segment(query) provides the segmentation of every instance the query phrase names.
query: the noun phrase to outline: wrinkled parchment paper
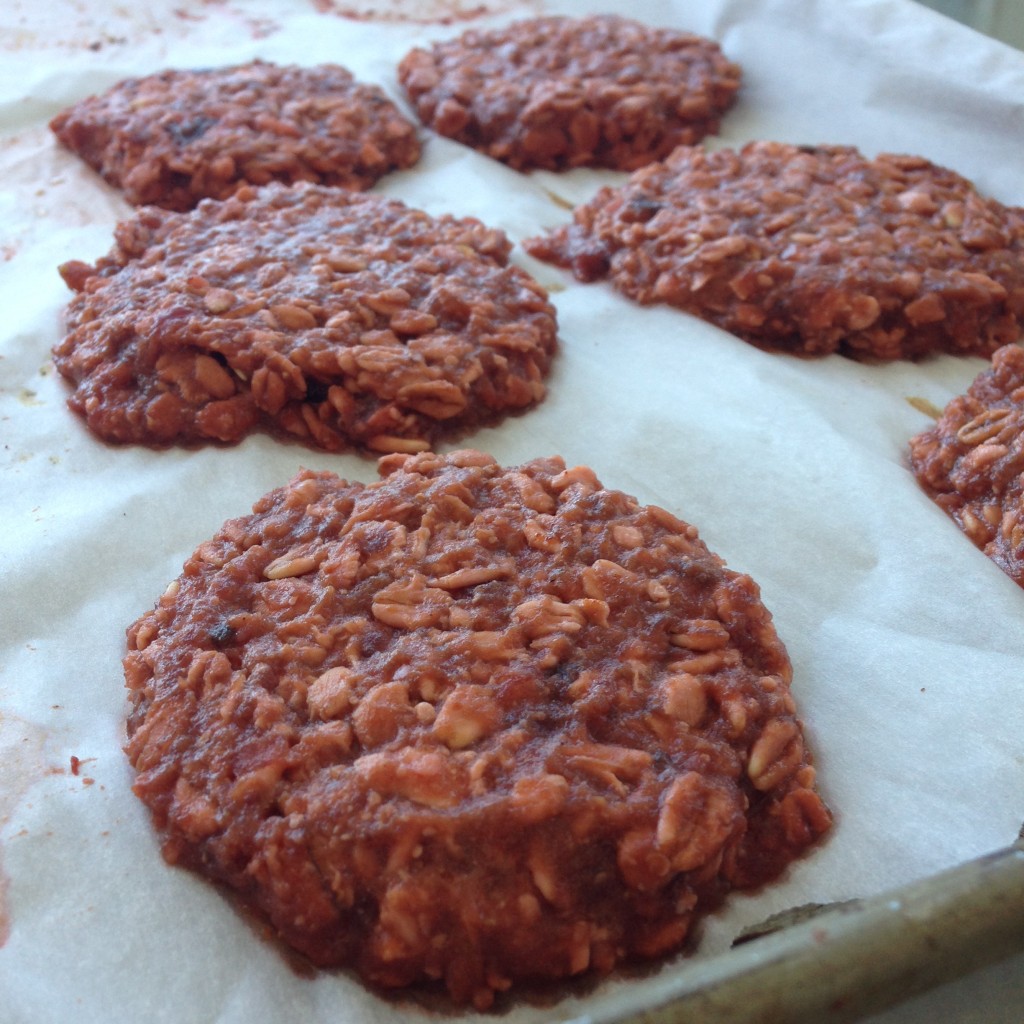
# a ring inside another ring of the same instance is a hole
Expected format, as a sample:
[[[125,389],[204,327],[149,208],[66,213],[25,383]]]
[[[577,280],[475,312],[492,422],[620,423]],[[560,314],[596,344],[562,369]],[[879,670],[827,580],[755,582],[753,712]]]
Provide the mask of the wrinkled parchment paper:
[[[485,2],[482,17],[469,1],[345,3],[340,0],[162,0],[117,6],[94,0],[19,0],[0,9],[0,747],[0,1021],[23,1022],[416,1022],[435,1015],[414,1001],[372,995],[343,971],[303,978],[209,884],[164,864],[121,751],[125,705],[120,664],[126,626],[152,605],[194,547],[304,465],[370,481],[374,463],[254,438],[235,449],[155,452],[101,445],[65,407],[66,390],[48,360],[68,294],[55,269],[64,259],[94,259],[109,249],[114,223],[129,212],[120,197],[54,143],[45,124],[60,108],[132,74],[261,58],[284,62],[338,61],[401,101],[394,66],[412,44],[519,14],[615,11],[713,36],[745,69],[744,89],[715,146],[763,138],[916,153],[956,168],[1003,202],[1024,204],[1024,55],[903,0],[706,0]],[[930,423],[926,411],[963,390],[985,363],[943,356],[915,365],[864,366],[836,357],[811,362],[764,353],[674,310],[637,308],[604,285],[582,286],[519,252],[517,259],[553,290],[563,344],[543,407],[467,439],[509,465],[549,453],[592,466],[604,483],[662,505],[696,525],[711,548],[758,581],[795,664],[795,690],[837,824],[828,842],[763,894],[735,897],[705,926],[698,957],[724,950],[740,928],[794,904],[871,895],[1009,844],[1024,820],[1024,593],[989,563],[919,491],[905,464],[907,439]],[[566,203],[585,199],[614,173],[520,174],[429,134],[422,165],[384,180],[377,189],[437,214],[475,215],[519,240],[568,219]],[[1024,958],[1017,958],[881,1015],[879,1022],[1019,1022],[1024,1004]],[[581,1019],[609,1003],[643,1007],[645,978],[622,977],[539,1004],[516,1005],[504,1019],[518,1022]]]

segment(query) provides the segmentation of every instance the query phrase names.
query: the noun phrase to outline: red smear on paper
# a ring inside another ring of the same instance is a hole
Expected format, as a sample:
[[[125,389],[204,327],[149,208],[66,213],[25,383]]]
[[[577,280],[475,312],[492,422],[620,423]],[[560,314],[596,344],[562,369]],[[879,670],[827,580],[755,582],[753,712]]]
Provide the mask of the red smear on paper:
[[[313,6],[319,13],[333,15],[353,20],[372,21],[449,24],[473,20],[492,15],[523,9],[524,5],[520,0],[489,0],[482,2],[471,0],[364,0],[360,4],[348,0],[312,0]]]

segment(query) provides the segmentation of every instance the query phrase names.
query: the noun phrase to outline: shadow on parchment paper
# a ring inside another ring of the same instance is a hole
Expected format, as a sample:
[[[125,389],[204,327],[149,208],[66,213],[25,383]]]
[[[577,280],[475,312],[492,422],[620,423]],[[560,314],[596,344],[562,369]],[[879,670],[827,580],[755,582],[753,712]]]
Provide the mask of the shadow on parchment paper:
[[[483,1014],[496,1020],[520,1008],[549,1009],[568,999],[581,999],[593,994],[605,983],[638,981],[653,977],[663,970],[684,967],[693,954],[698,951],[705,921],[729,904],[728,894],[714,907],[708,907],[695,924],[681,949],[651,961],[627,962],[619,965],[609,974],[587,973],[580,976],[549,981],[517,982],[510,993],[497,993],[492,1007],[485,1011],[453,1003],[442,982],[418,984],[399,989],[382,989],[368,983],[353,970],[346,968],[321,968],[281,940],[262,912],[243,894],[207,876],[202,876],[203,882],[216,890],[256,940],[272,948],[296,977],[310,981],[325,975],[344,978],[365,989],[396,1010],[421,1012],[430,1017],[457,1018],[461,1016]],[[744,890],[745,896],[758,890]],[[182,865],[178,870],[190,870]]]

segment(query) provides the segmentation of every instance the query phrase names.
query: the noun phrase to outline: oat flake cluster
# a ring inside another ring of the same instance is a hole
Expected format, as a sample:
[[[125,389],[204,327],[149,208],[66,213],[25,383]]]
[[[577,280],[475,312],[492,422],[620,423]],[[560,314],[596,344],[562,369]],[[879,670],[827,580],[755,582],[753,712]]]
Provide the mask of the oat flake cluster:
[[[327,450],[416,451],[534,405],[545,395],[544,379],[556,347],[556,315],[541,286],[507,260],[511,245],[505,235],[472,219],[434,218],[394,200],[322,186],[246,188],[227,201],[206,200],[195,210],[182,213],[146,208],[117,228],[115,248],[94,265],[71,261],[60,270],[77,294],[66,311],[67,337],[53,350],[56,367],[76,387],[68,403],[99,437],[111,442],[150,445],[232,443],[259,429]]]
[[[378,987],[440,981],[457,1001],[483,1008],[513,983],[598,972],[679,949],[695,921],[732,889],[761,885],[829,829],[790,690],[791,665],[751,578],[728,570],[689,526],[665,511],[603,487],[589,470],[551,457],[506,470],[478,451],[384,457],[377,484],[347,483],[328,473],[303,472],[198,548],[155,607],[130,628],[125,670],[131,697],[128,755],[137,772],[135,787],[163,835],[165,856],[237,888],[266,913],[279,935],[318,964],[348,964]]]
[[[981,196],[966,179],[919,157],[884,155],[870,161],[849,146],[800,147],[774,142],[751,142],[738,151],[681,147],[666,160],[637,171],[622,188],[607,188],[575,210],[573,223],[525,244],[533,255],[571,269],[583,282],[607,278],[624,294],[642,303],[667,303],[694,314],[756,345],[808,355],[842,352],[850,357],[877,360],[916,358],[936,351],[987,355],[1020,335],[1024,312],[1024,212]]]

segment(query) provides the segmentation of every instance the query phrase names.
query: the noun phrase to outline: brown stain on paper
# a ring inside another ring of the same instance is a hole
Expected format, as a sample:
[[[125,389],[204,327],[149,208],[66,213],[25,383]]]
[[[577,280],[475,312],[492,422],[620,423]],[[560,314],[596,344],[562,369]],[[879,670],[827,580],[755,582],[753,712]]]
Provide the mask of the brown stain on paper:
[[[3,766],[3,781],[0,787],[0,826],[6,825],[21,799],[28,790],[45,772],[43,757],[45,730],[39,726],[7,713],[0,713],[0,762]],[[9,905],[9,880],[3,865],[3,848],[0,844],[0,949],[4,946],[10,935],[11,925]]]

